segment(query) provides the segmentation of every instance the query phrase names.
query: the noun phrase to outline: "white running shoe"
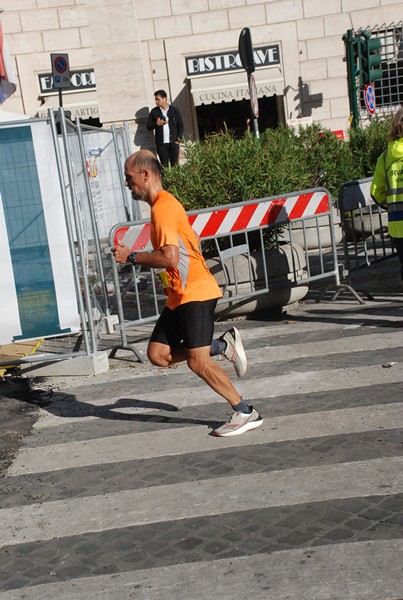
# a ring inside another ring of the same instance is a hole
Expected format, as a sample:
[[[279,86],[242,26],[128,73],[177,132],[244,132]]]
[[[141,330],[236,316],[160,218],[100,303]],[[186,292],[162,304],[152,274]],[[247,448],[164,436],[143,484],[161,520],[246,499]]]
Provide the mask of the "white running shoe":
[[[257,411],[251,406],[252,412],[249,414],[242,413],[234,411],[229,421],[214,431],[214,435],[223,437],[228,436],[233,436],[241,434],[247,431],[258,427],[263,424],[263,419]]]
[[[223,356],[233,363],[238,377],[242,377],[245,373],[247,369],[247,360],[239,330],[235,327],[233,327],[225,332],[219,339],[223,340],[226,344],[226,348],[223,353]]]

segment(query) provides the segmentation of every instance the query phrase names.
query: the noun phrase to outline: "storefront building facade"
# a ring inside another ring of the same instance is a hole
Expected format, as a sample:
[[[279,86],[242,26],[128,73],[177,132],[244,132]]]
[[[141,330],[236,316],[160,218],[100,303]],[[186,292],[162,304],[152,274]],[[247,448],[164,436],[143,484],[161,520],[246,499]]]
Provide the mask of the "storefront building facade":
[[[264,2],[257,0],[168,0],[163,3],[151,3],[147,0],[18,0],[1,0],[1,19],[18,80],[18,91],[2,106],[6,110],[44,116],[49,106],[58,106],[58,94],[52,88],[50,53],[61,52],[69,54],[71,88],[63,93],[63,106],[84,121],[94,125],[107,125],[128,121],[133,132],[135,147],[152,147],[153,140],[145,125],[149,110],[154,106],[154,90],[166,89],[169,99],[182,111],[187,139],[197,139],[226,126],[240,133],[245,130],[250,110],[246,73],[240,64],[238,53],[239,34],[244,27],[250,27],[255,53],[257,94],[259,105],[259,128],[263,129],[280,123],[292,125],[313,121],[333,130],[346,131],[349,125],[349,108],[345,52],[342,36],[348,29],[371,28],[401,21],[401,0],[275,0]]]

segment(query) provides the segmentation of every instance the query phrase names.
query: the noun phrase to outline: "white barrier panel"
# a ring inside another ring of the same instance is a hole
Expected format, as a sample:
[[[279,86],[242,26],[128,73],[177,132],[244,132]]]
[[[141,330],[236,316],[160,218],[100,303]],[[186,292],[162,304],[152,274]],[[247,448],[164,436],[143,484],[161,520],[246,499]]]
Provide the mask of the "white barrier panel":
[[[370,189],[372,181],[372,178],[365,179],[348,182],[341,187],[339,197],[340,208],[345,212],[357,209],[360,207],[371,206],[377,206],[370,194]]]
[[[72,264],[56,160],[54,155],[51,129],[44,121],[0,126],[0,306],[0,344],[78,332],[80,325]]]
[[[109,231],[114,224],[133,216],[129,211],[131,201],[127,200],[127,207],[123,202],[121,186],[121,172],[124,159],[124,150],[122,146],[122,133],[113,133],[109,131],[89,132],[84,130],[82,134],[85,154],[85,168],[82,162],[77,135],[69,135],[69,144],[70,154],[68,160],[74,172],[74,181],[79,204],[82,231],[81,235],[87,240],[93,240],[95,235],[91,222],[89,202],[92,202],[95,217],[97,224],[97,235],[101,238],[107,238]],[[59,137],[59,144],[64,171],[65,184],[68,185],[68,178],[66,170],[67,163],[63,139]],[[85,179],[88,179],[92,198],[88,198]],[[113,134],[116,138],[116,148],[113,142]],[[77,232],[73,233],[77,240]],[[131,197],[127,192],[127,198]]]
[[[372,178],[350,181],[342,186],[339,193],[339,205],[343,231],[344,264],[346,276],[350,279],[350,272],[355,269],[367,266],[395,255],[391,239],[388,234],[388,220],[387,211],[382,209],[371,197],[370,190]]]

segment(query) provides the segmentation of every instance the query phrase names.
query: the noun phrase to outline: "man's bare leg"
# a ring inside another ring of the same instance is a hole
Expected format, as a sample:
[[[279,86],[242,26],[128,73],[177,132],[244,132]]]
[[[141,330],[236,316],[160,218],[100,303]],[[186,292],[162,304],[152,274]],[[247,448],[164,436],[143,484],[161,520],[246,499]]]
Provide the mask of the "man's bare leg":
[[[210,346],[193,349],[185,349],[182,344],[173,350],[170,346],[156,342],[150,342],[148,346],[147,355],[151,363],[157,366],[164,367],[168,367],[173,364],[186,360],[189,367],[192,371],[202,379],[217,393],[228,401],[231,406],[236,406],[241,401],[241,397],[234,387],[228,375],[210,356]]]
[[[251,406],[242,400],[225,371],[216,363],[210,358],[210,347],[202,347],[195,349],[187,349],[187,361],[189,368],[193,371],[208,384],[211,388],[228,401],[232,408],[233,412],[229,420],[219,427],[214,430],[214,435],[222,437],[238,435],[250,430],[257,428],[263,424],[263,420],[259,413]]]
[[[187,359],[186,352],[182,344],[175,348],[174,350],[168,345],[157,342],[150,342],[147,349],[147,356],[149,360],[153,365],[165,368],[170,366],[173,364],[185,361]]]
[[[214,391],[227,400],[232,407],[238,405],[241,401],[241,397],[234,387],[228,375],[210,356],[210,346],[207,346],[199,348],[191,349],[186,349],[187,363],[190,369],[210,386]]]

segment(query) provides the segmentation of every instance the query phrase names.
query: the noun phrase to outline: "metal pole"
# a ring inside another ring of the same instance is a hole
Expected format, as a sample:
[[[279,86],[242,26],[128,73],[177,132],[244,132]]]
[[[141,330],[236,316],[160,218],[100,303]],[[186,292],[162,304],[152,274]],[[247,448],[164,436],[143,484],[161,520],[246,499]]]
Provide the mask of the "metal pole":
[[[356,69],[356,64],[354,47],[356,43],[356,40],[351,29],[350,28],[343,37],[345,43],[346,49],[347,68],[348,76],[349,99],[350,107],[350,113],[352,116],[352,128],[358,127],[359,123],[359,115],[357,99]]]
[[[340,276],[338,262],[336,241],[335,232],[335,227],[332,208],[333,204],[333,200],[329,192],[328,200],[329,204],[328,211],[329,209],[329,220],[331,240],[331,246],[335,271],[335,282],[338,287],[340,284]]]
[[[130,129],[127,123],[125,121],[123,130],[124,132],[123,140],[124,144],[124,148],[125,156],[128,157],[132,153],[131,136]],[[133,214],[133,220],[142,220],[142,215],[139,201],[133,203],[133,201],[130,194],[131,210]],[[128,190],[124,184],[126,197],[128,196]]]
[[[121,191],[123,201],[123,205],[125,210],[127,220],[131,221],[133,217],[132,212],[127,205],[127,198],[125,182],[123,178],[123,165],[120,164],[119,158],[119,150],[116,137],[116,129],[114,125],[112,125],[112,133],[116,160],[118,168]]]
[[[255,116],[253,119],[253,120],[255,135],[258,140],[260,136],[258,126],[258,121]]]
[[[252,103],[252,96],[250,99],[251,107],[252,119],[254,131],[256,137],[258,140],[260,136],[259,134],[258,121],[253,110]],[[250,82],[251,78],[251,74],[249,71],[247,74],[248,86],[249,91],[251,89]]]
[[[124,141],[124,149],[126,157],[130,155],[132,151],[131,141],[130,134],[130,129],[127,123],[125,122],[123,127],[124,135],[123,139]]]
[[[66,122],[64,110],[60,108],[60,121],[66,161],[66,167],[69,183],[71,200],[77,240],[78,253],[81,265],[81,274],[85,304],[87,313],[88,327],[91,343],[92,352],[95,353],[97,349],[97,343],[94,331],[94,325],[88,278],[85,263],[85,253],[83,243],[83,237],[79,211],[78,202],[71,165]],[[86,320],[83,326],[83,331],[87,325]]]
[[[112,272],[114,281],[115,289],[115,293],[117,309],[119,319],[121,340],[122,342],[122,347],[127,347],[127,335],[125,325],[125,321],[123,304],[121,296],[120,288],[119,275],[117,265],[114,258],[112,254],[111,255]]]
[[[48,116],[51,127],[58,173],[59,177],[62,199],[66,223],[67,234],[72,266],[76,291],[79,312],[86,355],[90,354],[88,335],[86,328],[85,309],[81,291],[80,280],[75,251],[73,229],[69,209],[64,179],[60,150],[58,142],[56,122],[54,113],[52,109],[48,109]]]
[[[94,237],[95,252],[97,260],[103,295],[106,315],[109,315],[108,296],[102,260],[102,253],[99,238],[99,234],[95,212],[91,187],[88,176],[86,176],[86,161],[83,137],[80,120],[77,116],[75,121],[81,159],[85,181],[85,186],[88,199],[88,203],[92,228]]]

